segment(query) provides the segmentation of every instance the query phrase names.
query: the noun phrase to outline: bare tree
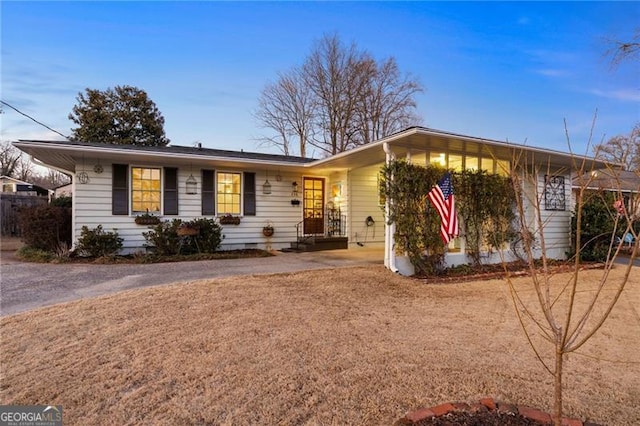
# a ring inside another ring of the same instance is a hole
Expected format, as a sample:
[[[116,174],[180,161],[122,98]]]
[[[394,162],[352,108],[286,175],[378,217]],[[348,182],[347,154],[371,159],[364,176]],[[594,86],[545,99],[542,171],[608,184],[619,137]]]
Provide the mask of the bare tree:
[[[347,150],[350,144],[354,133],[353,124],[357,103],[363,92],[364,86],[362,74],[369,64],[365,55],[359,52],[354,43],[347,47],[343,45],[337,35],[325,35],[316,45],[302,67],[305,81],[317,100],[316,123],[318,130],[317,137],[309,142],[329,155]]]
[[[606,54],[611,56],[611,65],[615,68],[621,63],[626,60],[637,60],[640,56],[640,27],[636,28],[632,40],[624,42],[617,40],[613,40],[609,39],[608,42],[611,47],[607,50]]]
[[[329,156],[388,135],[412,124],[419,124],[419,119],[415,114],[416,103],[413,96],[422,90],[420,83],[409,75],[401,76],[396,62],[392,57],[379,64],[367,53],[359,50],[355,44],[344,45],[337,35],[325,35],[313,48],[300,69],[281,75],[277,83],[266,85],[259,100],[259,108],[255,115],[265,126],[275,131],[276,135],[262,139],[281,147],[286,154],[291,148],[291,136],[297,137],[302,155],[306,154],[306,146],[310,144]]]
[[[21,152],[12,146],[10,142],[2,142],[0,145],[0,175],[5,176],[15,177],[15,174],[20,163],[21,156]]]
[[[71,182],[70,176],[53,169],[47,169],[42,173],[36,174],[31,177],[31,183],[35,184],[48,189],[53,189]]]
[[[263,90],[259,99],[259,107],[254,116],[262,122],[263,126],[272,129],[276,132],[276,136],[262,138],[264,142],[279,147],[285,155],[290,155],[292,138],[298,138],[299,156],[306,157],[306,145],[311,133],[314,108],[313,98],[307,86],[305,85],[299,69],[293,69],[291,72],[280,74],[278,82],[268,84]]]
[[[626,169],[632,171],[640,172],[640,123],[637,123],[628,135],[619,135],[610,139],[605,143],[596,145],[595,150],[599,157],[612,162],[624,164]]]
[[[20,151],[14,147],[8,142],[2,142],[0,145],[0,175],[6,175],[22,181],[29,181],[33,175],[34,171],[33,163]]]
[[[414,95],[422,90],[421,84],[409,75],[401,76],[398,66],[394,58],[389,58],[381,64],[371,63],[373,69],[368,80],[366,90],[356,110],[358,132],[360,133],[360,144],[366,144],[421,122],[420,118],[412,112],[417,108]]]
[[[555,425],[561,425],[563,406],[563,370],[567,355],[580,349],[603,325],[622,293],[629,278],[639,246],[637,233],[632,224],[638,220],[635,212],[610,207],[610,216],[613,224],[611,233],[603,236],[608,242],[608,250],[600,278],[595,285],[587,286],[579,280],[583,272],[580,255],[585,243],[580,238],[583,227],[583,206],[595,175],[586,161],[576,162],[576,166],[579,185],[575,190],[576,239],[574,243],[575,256],[569,264],[571,269],[569,274],[555,274],[547,253],[548,243],[545,230],[551,224],[550,217],[544,206],[544,194],[549,182],[541,177],[564,172],[547,167],[534,166],[534,161],[521,154],[514,159],[512,175],[516,196],[516,208],[523,250],[537,302],[526,302],[527,298],[520,295],[521,291],[529,292],[531,287],[521,288],[514,283],[503,258],[506,278],[518,318],[528,341],[542,365],[554,377],[554,403],[553,416]],[[615,260],[621,252],[624,242],[616,235],[628,233],[635,235],[635,244],[631,249],[623,277],[614,282],[610,275]],[[550,353],[553,363],[548,362],[545,353]],[[616,194],[619,199],[623,196],[618,188]]]
[[[13,177],[26,182],[30,182],[34,174],[34,165],[29,158],[23,155],[20,155],[16,169],[15,169]]]

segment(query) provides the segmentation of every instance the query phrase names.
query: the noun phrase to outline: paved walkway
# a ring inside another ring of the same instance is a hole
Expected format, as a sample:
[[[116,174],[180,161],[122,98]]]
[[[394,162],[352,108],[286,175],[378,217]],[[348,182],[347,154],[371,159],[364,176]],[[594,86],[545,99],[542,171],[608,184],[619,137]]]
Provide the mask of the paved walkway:
[[[347,250],[338,250],[308,253],[278,253],[275,257],[203,261],[136,265],[125,264],[117,265],[73,264],[42,264],[21,262],[13,256],[11,252],[3,251],[0,256],[0,316],[9,315],[41,307],[83,298],[110,294],[125,290],[172,283],[231,276],[282,273],[297,271],[383,263],[383,250],[366,247],[357,247]]]

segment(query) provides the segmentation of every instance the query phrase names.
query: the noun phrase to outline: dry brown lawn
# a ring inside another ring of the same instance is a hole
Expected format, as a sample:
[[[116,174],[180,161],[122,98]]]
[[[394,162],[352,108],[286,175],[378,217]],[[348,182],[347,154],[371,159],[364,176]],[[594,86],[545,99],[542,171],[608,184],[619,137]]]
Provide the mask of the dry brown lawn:
[[[391,424],[409,410],[451,401],[473,401],[485,396],[551,411],[553,381],[536,360],[517,323],[506,285],[501,280],[433,285],[395,275],[378,266],[261,276],[250,276],[148,288],[95,299],[83,300],[3,318],[0,323],[2,335],[0,403],[7,404],[62,404],[66,424],[234,424],[296,425]],[[630,284],[604,328],[578,354],[569,356],[566,371],[565,414],[613,425],[640,425],[640,272],[635,267]],[[533,297],[527,277],[516,280],[525,297]],[[598,271],[589,271],[579,285],[585,290]]]

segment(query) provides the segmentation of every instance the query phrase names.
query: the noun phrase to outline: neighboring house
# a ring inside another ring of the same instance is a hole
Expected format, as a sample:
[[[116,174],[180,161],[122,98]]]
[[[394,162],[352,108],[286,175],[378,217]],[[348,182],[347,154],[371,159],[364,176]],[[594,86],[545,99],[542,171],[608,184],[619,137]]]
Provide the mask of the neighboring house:
[[[363,245],[385,247],[385,265],[395,271],[393,225],[387,224],[379,195],[379,178],[382,165],[393,158],[404,159],[423,165],[434,163],[456,170],[479,168],[498,173],[510,173],[512,160],[519,153],[525,153],[527,159],[544,171],[538,175],[538,190],[546,195],[543,213],[546,224],[546,242],[549,257],[563,258],[569,246],[571,184],[573,160],[571,154],[461,135],[426,128],[414,127],[377,141],[327,158],[317,160],[296,157],[180,146],[146,147],[71,142],[23,140],[14,142],[15,146],[51,167],[73,176],[73,202],[74,241],[78,238],[82,226],[116,229],[124,241],[125,250],[129,252],[142,249],[145,242],[142,234],[148,227],[134,224],[134,216],[148,211],[164,219],[233,216],[240,217],[240,225],[223,225],[223,249],[255,247],[285,248],[302,238],[331,239],[354,249]],[[467,263],[464,238],[457,238],[450,244],[446,260],[450,264]],[[272,223],[276,231],[269,237],[263,236],[262,227]],[[607,165],[589,158],[579,157],[602,168]]]
[[[45,196],[49,197],[53,195],[53,191],[34,184],[29,183],[4,175],[0,177],[2,193],[12,193],[17,195],[38,196]]]
[[[72,183],[68,183],[54,188],[54,197],[57,198],[66,196],[67,197],[72,197],[73,186]]]
[[[593,170],[581,176],[577,176],[573,178],[573,187],[574,197],[579,188],[583,186],[589,190],[611,191],[617,194],[621,198],[626,210],[632,217],[636,218],[640,217],[640,172],[627,171],[607,168]]]

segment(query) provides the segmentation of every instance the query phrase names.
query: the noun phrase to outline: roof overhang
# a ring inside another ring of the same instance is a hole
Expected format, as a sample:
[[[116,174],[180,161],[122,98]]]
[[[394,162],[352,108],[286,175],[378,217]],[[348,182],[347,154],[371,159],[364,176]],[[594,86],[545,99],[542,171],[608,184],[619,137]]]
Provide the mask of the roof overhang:
[[[247,168],[247,165],[292,170],[304,170],[307,163],[279,160],[277,156],[263,155],[264,158],[240,157],[235,157],[224,155],[208,155],[196,153],[155,150],[140,150],[130,147],[120,147],[116,145],[108,145],[42,141],[20,140],[12,143],[18,148],[45,165],[69,173],[74,173],[77,167],[92,167],[96,163],[116,163],[121,162],[127,164],[138,163],[148,165],[166,165],[169,158],[172,165],[183,166],[222,168]]]
[[[423,152],[443,152],[482,156],[511,160],[525,157],[526,161],[543,166],[563,167],[569,170],[575,170],[583,166],[585,170],[593,170],[597,168],[616,167],[621,167],[621,164],[611,164],[589,157],[575,154],[480,138],[456,134],[437,130],[418,127],[414,127],[374,142],[312,163],[313,167],[317,169],[349,169],[382,163],[385,159],[384,144],[388,145],[397,158],[404,158],[408,155]]]
[[[640,171],[636,172],[611,169],[599,169],[583,175],[575,177],[572,182],[574,188],[584,187],[587,189],[596,190],[615,191],[640,193]]]
[[[404,158],[409,154],[417,154],[423,152],[442,152],[491,157],[508,160],[526,157],[527,163],[574,171],[581,168],[587,171],[621,166],[581,155],[474,137],[419,127],[414,127],[368,144],[319,160],[299,159],[277,155],[249,153],[205,149],[201,151],[185,147],[156,148],[84,143],[20,140],[12,144],[46,165],[73,174],[77,167],[92,167],[95,162],[119,162],[130,164],[166,165],[169,158],[172,165],[216,168],[225,167],[231,168],[264,167],[301,172],[310,171],[327,172],[354,169],[383,163],[386,157],[384,145],[388,146],[397,158]]]

